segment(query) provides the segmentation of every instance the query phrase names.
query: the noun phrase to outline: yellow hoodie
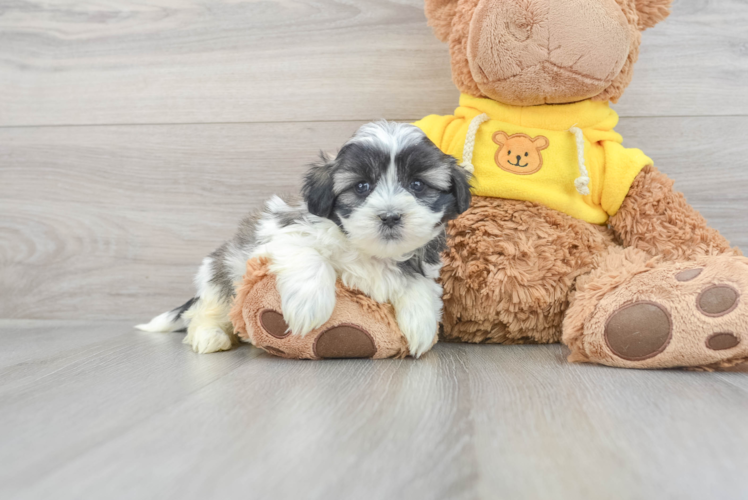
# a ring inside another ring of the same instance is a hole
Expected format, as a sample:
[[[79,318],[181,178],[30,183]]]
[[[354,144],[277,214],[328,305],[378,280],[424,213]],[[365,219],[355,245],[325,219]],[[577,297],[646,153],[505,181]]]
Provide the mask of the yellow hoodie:
[[[618,211],[638,173],[653,161],[637,149],[627,149],[622,146],[622,137],[612,129],[618,124],[618,115],[604,102],[584,101],[572,104],[523,107],[505,105],[489,99],[477,98],[463,94],[454,116],[430,115],[416,123],[439,148],[461,160],[467,168],[474,168],[473,193],[477,195],[536,202],[590,223],[603,224]]]

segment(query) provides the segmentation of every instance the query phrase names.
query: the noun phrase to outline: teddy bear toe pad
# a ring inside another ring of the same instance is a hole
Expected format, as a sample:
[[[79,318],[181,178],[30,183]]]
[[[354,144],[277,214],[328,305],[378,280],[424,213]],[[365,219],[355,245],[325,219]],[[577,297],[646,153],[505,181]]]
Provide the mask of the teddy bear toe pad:
[[[282,339],[288,337],[291,333],[287,324],[284,319],[282,314],[276,311],[270,310],[266,310],[260,313],[260,324],[265,331],[271,336],[278,339]]]
[[[722,285],[715,285],[703,291],[699,296],[696,303],[699,310],[703,315],[714,317],[719,317],[727,314],[736,308],[738,304],[739,292],[730,286]]]
[[[324,359],[351,358],[371,358],[376,354],[377,350],[374,340],[369,333],[354,326],[350,325],[341,325],[327,330],[317,337],[314,344],[314,352],[317,357]]]
[[[740,339],[735,335],[731,333],[718,333],[713,335],[708,338],[706,343],[708,348],[717,351],[731,349],[735,347],[740,343]]]
[[[630,368],[654,368],[687,367],[711,369],[730,366],[748,360],[748,307],[745,297],[748,292],[748,259],[732,256],[713,256],[700,259],[698,266],[681,263],[663,264],[649,271],[637,275],[603,298],[585,325],[582,357],[577,359]]]

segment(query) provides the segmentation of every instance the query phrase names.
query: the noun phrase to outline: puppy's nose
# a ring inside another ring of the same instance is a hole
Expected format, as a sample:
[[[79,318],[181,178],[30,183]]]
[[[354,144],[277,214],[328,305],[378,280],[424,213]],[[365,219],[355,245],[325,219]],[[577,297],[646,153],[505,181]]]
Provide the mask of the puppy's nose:
[[[401,214],[395,213],[385,213],[383,214],[379,214],[379,217],[384,225],[391,228],[399,224],[401,220]]]
[[[517,163],[519,164],[521,160],[521,156],[519,155],[517,155]]]

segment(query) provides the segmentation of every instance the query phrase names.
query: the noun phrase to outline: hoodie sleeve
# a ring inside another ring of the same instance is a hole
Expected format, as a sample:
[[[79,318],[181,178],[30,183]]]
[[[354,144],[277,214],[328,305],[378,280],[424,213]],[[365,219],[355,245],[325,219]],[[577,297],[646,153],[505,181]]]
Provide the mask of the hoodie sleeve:
[[[602,209],[610,216],[614,216],[622,205],[636,177],[643,168],[649,165],[653,165],[653,161],[640,150],[623,147],[620,143],[613,141],[602,141],[605,153],[605,174],[601,202]]]
[[[442,115],[430,115],[414,123],[415,126],[419,127],[434,144],[444,152],[448,154],[454,154],[450,151],[453,140],[453,136],[457,131],[454,126],[460,120],[456,117],[451,115],[440,116]]]

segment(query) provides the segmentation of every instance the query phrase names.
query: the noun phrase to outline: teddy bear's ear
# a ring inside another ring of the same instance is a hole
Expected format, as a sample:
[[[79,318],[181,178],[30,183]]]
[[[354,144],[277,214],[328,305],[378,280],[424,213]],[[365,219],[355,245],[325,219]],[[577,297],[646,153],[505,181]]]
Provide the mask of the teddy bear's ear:
[[[654,27],[658,23],[664,20],[670,13],[670,7],[673,0],[635,0],[635,3],[639,18],[639,29],[643,30]]]
[[[548,139],[544,136],[538,136],[532,140],[534,145],[538,151],[540,151],[548,148],[550,144]]]
[[[459,0],[425,0],[425,13],[429,23],[438,39],[443,42],[448,42],[452,27],[452,21],[455,16],[457,7]]]
[[[493,135],[493,139],[494,143],[495,143],[501,147],[503,147],[506,142],[509,138],[507,134],[506,133],[502,131],[498,131]]]

